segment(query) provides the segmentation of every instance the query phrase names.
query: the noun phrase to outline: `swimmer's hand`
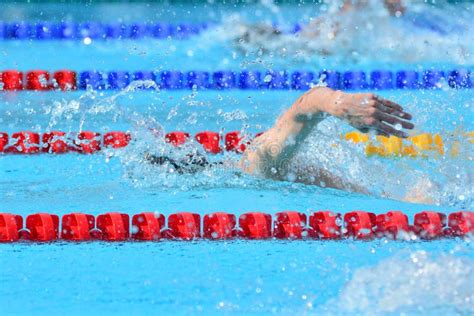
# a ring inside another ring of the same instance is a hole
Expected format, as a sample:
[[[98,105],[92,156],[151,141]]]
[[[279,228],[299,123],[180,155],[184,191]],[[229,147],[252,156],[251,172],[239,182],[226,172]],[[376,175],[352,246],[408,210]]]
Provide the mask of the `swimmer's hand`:
[[[386,136],[393,135],[404,138],[408,136],[402,129],[413,129],[414,125],[410,121],[412,117],[409,113],[406,113],[402,107],[394,102],[380,97],[372,93],[345,93],[341,91],[335,91],[325,87],[315,87],[308,91],[296,101],[288,113],[293,115],[299,121],[303,118],[311,119],[309,121],[316,121],[326,113],[344,120],[356,128],[363,132],[374,130],[380,135]],[[283,116],[283,120],[287,123],[290,121]]]
[[[405,138],[409,135],[402,129],[413,129],[415,125],[408,121],[413,118],[409,113],[405,112],[403,108],[396,103],[371,93],[344,93],[337,90],[334,100],[327,109],[328,113],[346,121],[354,127],[363,132],[367,132],[374,129],[378,135],[388,136],[392,135]]]

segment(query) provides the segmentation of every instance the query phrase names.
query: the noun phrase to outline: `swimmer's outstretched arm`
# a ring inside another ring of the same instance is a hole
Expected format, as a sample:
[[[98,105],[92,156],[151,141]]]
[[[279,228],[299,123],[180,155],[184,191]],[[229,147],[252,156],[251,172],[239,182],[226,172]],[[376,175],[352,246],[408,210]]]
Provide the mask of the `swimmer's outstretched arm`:
[[[356,128],[364,132],[375,130],[378,134],[387,136],[392,135],[403,137],[407,136],[402,128],[411,129],[415,126],[409,122],[411,115],[405,112],[401,106],[391,101],[382,98],[370,93],[354,94],[335,91],[325,87],[316,87],[305,93],[280,117],[272,128],[254,140],[241,159],[240,166],[244,172],[280,180],[286,179],[289,163],[301,145],[311,132],[328,114],[344,120]],[[355,191],[338,181],[324,182],[327,186]]]

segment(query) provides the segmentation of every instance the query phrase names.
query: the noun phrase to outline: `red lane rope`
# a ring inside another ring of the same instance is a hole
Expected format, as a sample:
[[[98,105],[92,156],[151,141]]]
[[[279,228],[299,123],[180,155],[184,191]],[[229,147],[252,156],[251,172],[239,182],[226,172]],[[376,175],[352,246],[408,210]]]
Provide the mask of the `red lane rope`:
[[[10,134],[0,132],[0,153],[31,154],[45,153],[56,154],[61,154],[69,152],[76,152],[88,154],[96,153],[103,148],[119,148],[126,147],[131,140],[131,136],[128,132],[118,131],[108,132],[102,135],[96,132],[86,131],[78,133],[68,133],[60,131],[52,131],[41,134],[29,131],[23,131]],[[453,157],[458,156],[461,144],[457,141],[451,142],[449,148],[445,147],[442,137],[438,134],[424,133],[410,137],[406,140],[393,136],[387,137],[377,136],[375,141],[370,140],[368,135],[357,132],[348,132],[341,138],[354,143],[364,143],[365,151],[368,156],[376,155],[383,156],[403,156],[412,157],[423,156],[428,152],[442,156],[449,152]],[[212,154],[218,154],[227,151],[243,153],[253,138],[262,135],[258,133],[254,136],[244,135],[237,131],[232,131],[224,134],[211,131],[203,131],[194,135],[194,141],[202,145],[205,151]],[[165,135],[165,141],[177,147],[182,145],[191,140],[190,134],[182,131],[173,131]],[[462,135],[469,143],[474,143],[474,132],[470,131]]]
[[[391,211],[379,215],[363,211],[353,211],[343,215],[329,211],[320,211],[311,213],[308,218],[306,214],[294,211],[283,211],[274,215],[258,212],[243,213],[237,220],[236,215],[221,212],[204,215],[203,220],[199,214],[186,212],[175,213],[167,216],[167,227],[164,214],[148,212],[133,215],[130,222],[130,215],[116,212],[102,214],[95,217],[89,214],[75,213],[63,215],[61,221],[57,215],[45,213],[28,215],[24,224],[23,216],[0,212],[0,242],[16,242],[21,240],[39,242],[49,242],[58,240],[71,241],[89,241],[93,240],[112,241],[157,241],[162,239],[191,240],[202,238],[207,239],[232,239],[236,238],[253,239],[312,239],[335,240],[348,238],[366,240],[385,237],[392,239],[410,240],[419,239],[433,239],[445,237],[465,237],[474,235],[474,212],[460,211],[448,215],[432,211],[425,211],[415,214],[413,224],[409,223],[408,216],[400,211]]]
[[[117,131],[108,132],[103,135],[97,132],[87,131],[71,134],[60,131],[55,131],[47,132],[42,134],[30,131],[13,132],[10,136],[6,133],[0,132],[0,153],[29,154],[47,153],[54,154],[61,154],[69,152],[77,152],[86,154],[90,154],[98,152],[103,148],[119,148],[126,147],[129,143],[131,139],[131,135],[127,132]],[[207,152],[217,154],[222,152],[221,140],[224,139],[225,144],[224,149],[228,151],[243,152],[248,144],[248,143],[238,131],[229,132],[223,136],[216,132],[208,131],[204,131],[195,134],[195,140],[202,145]],[[165,141],[175,146],[181,146],[190,139],[190,133],[178,132],[169,133],[165,135]]]

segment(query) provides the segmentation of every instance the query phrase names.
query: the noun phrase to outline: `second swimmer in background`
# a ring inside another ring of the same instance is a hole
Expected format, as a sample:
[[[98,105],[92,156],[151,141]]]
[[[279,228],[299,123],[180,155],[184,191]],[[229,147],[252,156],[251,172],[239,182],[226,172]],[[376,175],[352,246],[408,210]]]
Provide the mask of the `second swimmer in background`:
[[[236,48],[244,53],[255,50],[259,50],[263,53],[269,52],[279,45],[280,39],[284,39],[282,43],[285,46],[289,45],[307,43],[305,49],[315,50],[320,55],[331,55],[333,50],[328,44],[328,40],[332,40],[339,36],[341,32],[346,31],[347,23],[347,19],[352,19],[351,25],[361,26],[359,19],[368,20],[364,14],[372,8],[384,10],[387,16],[399,17],[404,14],[406,9],[400,0],[351,0],[345,0],[332,3],[331,7],[336,8],[332,12],[314,19],[307,25],[302,26],[297,39],[293,36],[289,36],[285,34],[280,30],[271,25],[265,24],[251,24],[238,22],[237,27],[240,31],[234,42]],[[317,41],[324,40],[324,45],[318,45]]]

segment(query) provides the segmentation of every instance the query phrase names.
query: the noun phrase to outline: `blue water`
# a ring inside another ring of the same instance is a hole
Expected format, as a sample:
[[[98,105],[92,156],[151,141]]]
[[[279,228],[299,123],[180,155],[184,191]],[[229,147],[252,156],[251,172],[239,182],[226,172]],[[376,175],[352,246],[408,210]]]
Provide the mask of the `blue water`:
[[[474,313],[474,249],[471,240],[455,240],[400,242],[380,240],[370,242],[266,241],[108,243],[0,244],[0,314],[143,314],[147,313],[204,314],[232,313],[243,314],[421,314]],[[28,92],[0,94],[0,127],[4,132],[61,130],[74,132],[81,129],[94,131],[129,130],[135,141],[127,148],[90,156],[76,155],[0,156],[0,211],[24,215],[42,211],[60,215],[75,211],[97,215],[111,211],[133,214],[144,211],[157,211],[167,215],[179,211],[191,211],[203,214],[222,210],[238,215],[247,211],[275,212],[285,210],[311,211],[329,209],[343,213],[356,209],[381,213],[395,209],[405,211],[411,218],[418,211],[430,209],[447,213],[473,207],[472,179],[473,175],[472,147],[457,158],[397,159],[365,158],[360,147],[337,141],[340,134],[351,130],[349,126],[334,120],[324,123],[304,149],[315,156],[308,162],[318,164],[330,159],[329,167],[348,173],[361,168],[360,182],[373,185],[374,191],[407,187],[426,177],[442,185],[437,192],[427,192],[440,202],[436,205],[420,205],[298,184],[257,179],[226,170],[216,170],[193,176],[177,176],[138,163],[142,152],[165,150],[165,145],[147,132],[148,127],[161,127],[166,131],[183,130],[193,133],[204,130],[227,131],[243,129],[251,133],[265,130],[300,94],[294,91],[149,91],[137,90],[115,97],[118,92]],[[0,68],[30,69],[117,70],[207,70],[253,68],[264,70],[277,66],[283,69],[386,69],[390,70],[462,67],[472,69],[472,42],[461,41],[458,34],[443,36],[424,30],[414,32],[406,25],[405,35],[417,40],[404,42],[391,52],[378,53],[360,44],[343,45],[330,57],[313,54],[308,58],[250,52],[247,56],[236,50],[231,28],[221,21],[222,16],[236,14],[247,23],[257,20],[257,10],[270,20],[278,20],[282,15],[290,24],[305,20],[313,13],[320,14],[316,6],[281,6],[276,13],[266,6],[199,6],[187,15],[186,4],[176,7],[132,5],[65,6],[57,5],[6,5],[3,20],[19,20],[61,19],[114,21],[110,16],[122,16],[124,21],[135,21],[143,13],[146,19],[173,22],[178,19],[200,22],[212,20],[223,28],[188,40],[155,40],[100,42],[85,45],[81,42],[0,42]],[[449,139],[449,133],[474,130],[472,117],[473,91],[444,88],[436,91],[385,91],[380,94],[401,104],[413,114],[417,132],[439,132]],[[447,21],[460,23],[473,6],[445,7]],[[386,42],[391,22],[370,35],[380,45]],[[437,14],[444,8],[415,6],[412,11]],[[234,163],[239,157],[227,155],[209,158]],[[419,52],[415,59],[401,52],[411,49]],[[402,29],[403,21],[395,21],[396,29]],[[283,40],[277,48],[291,45]],[[169,11],[178,13],[171,19]],[[439,39],[426,45],[419,43]]]

